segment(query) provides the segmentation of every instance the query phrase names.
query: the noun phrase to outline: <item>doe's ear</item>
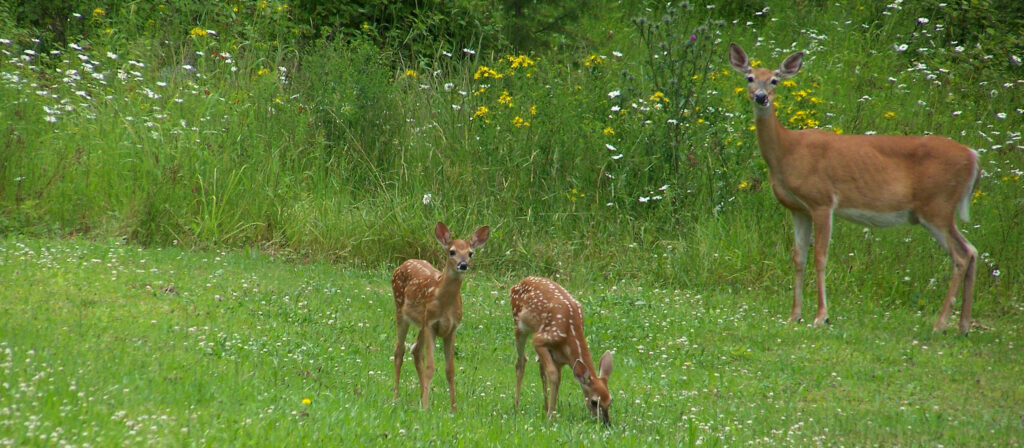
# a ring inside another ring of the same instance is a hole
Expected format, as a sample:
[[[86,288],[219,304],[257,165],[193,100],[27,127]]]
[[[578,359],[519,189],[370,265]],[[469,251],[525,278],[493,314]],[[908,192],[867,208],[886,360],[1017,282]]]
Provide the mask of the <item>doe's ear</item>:
[[[781,64],[776,74],[781,78],[789,78],[796,75],[802,65],[802,60],[805,53],[803,52],[797,52],[786,58]]]
[[[444,223],[439,221],[435,228],[435,236],[438,242],[447,250],[452,243],[452,239],[450,231]]]
[[[490,232],[488,226],[483,226],[478,228],[471,238],[470,242],[470,246],[475,249],[483,245],[488,240]]]
[[[729,61],[734,70],[744,75],[749,74],[752,70],[749,64],[749,61],[744,51],[735,43],[730,43],[729,52]]]
[[[599,376],[607,381],[612,371],[613,364],[611,351],[606,351],[600,359],[599,364]]]

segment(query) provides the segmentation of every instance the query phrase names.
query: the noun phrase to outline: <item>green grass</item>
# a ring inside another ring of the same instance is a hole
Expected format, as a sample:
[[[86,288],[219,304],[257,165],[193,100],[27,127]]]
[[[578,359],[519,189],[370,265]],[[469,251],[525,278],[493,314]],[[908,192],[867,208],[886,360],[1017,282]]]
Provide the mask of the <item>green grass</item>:
[[[571,376],[564,374],[558,415],[549,422],[543,415],[536,367],[528,366],[521,410],[513,410],[514,358],[507,290],[514,281],[488,271],[475,272],[465,286],[465,317],[456,342],[458,412],[448,412],[444,375],[434,376],[431,410],[418,409],[418,388],[411,360],[404,367],[400,400],[392,402],[393,309],[388,270],[352,270],[332,264],[295,264],[252,251],[188,252],[177,248],[147,249],[118,243],[14,238],[0,242],[0,277],[5,279],[0,315],[0,444],[7,446],[92,445],[224,446],[415,445],[454,443],[472,446],[538,445],[791,446],[1019,446],[1024,443],[1024,391],[1019,380],[1024,374],[1022,309],[996,310],[980,297],[975,316],[982,325],[967,337],[930,331],[939,304],[931,303],[922,311],[880,308],[872,302],[836,297],[832,309],[833,324],[823,328],[785,324],[789,302],[784,293],[735,288],[660,290],[642,282],[622,281],[611,287],[576,281],[564,282],[585,307],[588,339],[593,351],[615,350],[615,369],[611,378],[613,427],[605,429],[589,417]],[[481,261],[501,256],[484,248]]]

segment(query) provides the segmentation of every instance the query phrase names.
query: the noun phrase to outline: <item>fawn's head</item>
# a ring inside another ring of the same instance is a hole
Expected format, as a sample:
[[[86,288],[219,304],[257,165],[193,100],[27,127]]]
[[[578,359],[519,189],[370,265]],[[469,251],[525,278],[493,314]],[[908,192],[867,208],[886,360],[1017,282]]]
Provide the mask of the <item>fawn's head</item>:
[[[600,417],[601,422],[606,425],[610,425],[610,421],[609,410],[611,402],[611,396],[608,387],[608,380],[612,370],[612,352],[606,351],[602,356],[599,362],[598,374],[598,378],[593,378],[588,372],[584,372],[582,376],[577,376],[583,390],[586,407],[594,417]]]
[[[781,79],[789,78],[797,74],[802,64],[804,52],[798,52],[791,55],[784,60],[778,69],[773,71],[765,68],[752,68],[744,51],[734,43],[730,43],[729,60],[734,70],[746,76],[748,84],[748,95],[755,105],[755,109],[760,108],[767,109],[773,104],[777,85]]]
[[[435,231],[435,236],[437,240],[448,253],[448,258],[446,264],[446,271],[457,275],[468,271],[473,254],[475,249],[483,245],[487,240],[489,236],[489,226],[483,226],[476,230],[469,241],[461,240],[453,240],[450,232],[447,226],[443,222],[438,222]]]

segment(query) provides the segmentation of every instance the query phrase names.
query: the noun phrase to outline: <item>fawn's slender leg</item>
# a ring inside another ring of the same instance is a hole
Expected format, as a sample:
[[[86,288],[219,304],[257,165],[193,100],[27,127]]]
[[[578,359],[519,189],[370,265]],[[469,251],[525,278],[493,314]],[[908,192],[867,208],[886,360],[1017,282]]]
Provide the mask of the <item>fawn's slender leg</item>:
[[[551,418],[556,409],[560,379],[559,369],[552,358],[548,350],[542,343],[539,345],[536,337],[534,339],[534,346],[539,358],[539,362],[542,370],[542,377],[546,378],[545,392],[547,417]]]
[[[435,369],[434,362],[434,336],[430,325],[428,324],[421,328],[419,343],[423,343],[422,352],[422,367],[420,380],[421,394],[421,406],[424,410],[429,408],[429,395],[431,383]]]
[[[443,337],[445,359],[446,363],[445,369],[446,377],[449,387],[451,411],[456,412],[455,372],[454,363],[454,349],[455,331],[453,330],[445,337]]]
[[[520,392],[526,363],[525,344],[527,335],[520,331],[517,324],[515,331],[515,345],[517,356],[515,365],[516,371],[515,408],[518,409],[520,400]]]
[[[394,355],[395,374],[394,395],[394,399],[399,400],[400,373],[404,359],[405,349],[405,341],[409,328],[410,324],[399,316],[397,323],[397,340]]]

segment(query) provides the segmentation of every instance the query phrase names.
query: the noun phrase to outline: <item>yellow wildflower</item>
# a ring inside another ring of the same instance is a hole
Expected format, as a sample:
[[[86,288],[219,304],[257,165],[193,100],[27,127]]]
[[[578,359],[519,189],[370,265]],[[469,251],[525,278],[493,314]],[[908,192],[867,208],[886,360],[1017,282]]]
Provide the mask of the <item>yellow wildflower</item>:
[[[585,59],[584,64],[587,67],[597,66],[602,64],[605,62],[604,57],[593,54]]]
[[[761,65],[762,65],[762,61],[761,61],[757,59],[754,59],[750,60],[750,66],[753,67],[757,67]]]
[[[530,115],[536,115],[536,106],[532,104],[529,110]]]
[[[480,66],[474,75],[472,79],[477,80],[483,78],[491,78],[498,79],[504,76],[485,66]]]
[[[833,127],[833,131],[837,134],[841,135],[843,134],[843,130],[841,128],[837,127]]]
[[[602,131],[604,135],[615,135],[615,131],[610,127],[607,127]]]
[[[419,77],[416,71],[411,69],[406,69],[404,73],[405,78],[406,77],[415,78]]]
[[[512,98],[509,94],[507,90],[502,92],[497,101],[501,104],[506,104],[510,109],[513,105]]]
[[[479,106],[476,112],[474,113],[473,118],[478,118],[483,117],[487,114],[489,113],[489,109],[485,106]]]
[[[521,127],[529,127],[530,123],[526,121],[522,118],[519,116],[515,116],[512,122],[514,126],[518,128]]]
[[[738,189],[741,190],[745,190],[749,188],[750,186],[749,182],[745,180],[744,180],[738,185]]]
[[[506,57],[511,64],[511,68],[524,68],[536,65],[535,64],[535,61],[531,59],[526,55],[512,56],[510,55]]]
[[[302,400],[302,404],[305,405],[310,405],[312,401],[310,398],[303,398]]]
[[[794,81],[790,80],[785,80],[781,82],[782,86],[789,88],[795,87],[796,85],[796,83]]]
[[[371,29],[370,25],[366,22],[364,22],[361,24],[361,28],[364,30],[369,30]]]
[[[262,68],[257,71],[257,75],[260,76],[261,76],[265,75],[269,73],[269,70],[265,68]]]
[[[743,87],[737,87],[734,89],[734,93],[737,94],[742,94],[746,89]]]
[[[889,111],[885,113],[884,116],[886,118],[892,119],[896,117],[895,113],[891,111]]]
[[[96,18],[103,16],[107,13],[101,8],[97,7],[93,12],[93,17]]]
[[[650,98],[651,101],[658,102],[663,102],[668,103],[669,101],[667,97],[661,92],[660,91],[656,91]]]
[[[202,37],[207,36],[208,32],[204,29],[199,27],[194,27],[194,28],[190,30],[189,34],[194,37]]]
[[[986,195],[986,193],[979,189],[975,191],[973,195],[972,204],[977,202],[982,196]]]

